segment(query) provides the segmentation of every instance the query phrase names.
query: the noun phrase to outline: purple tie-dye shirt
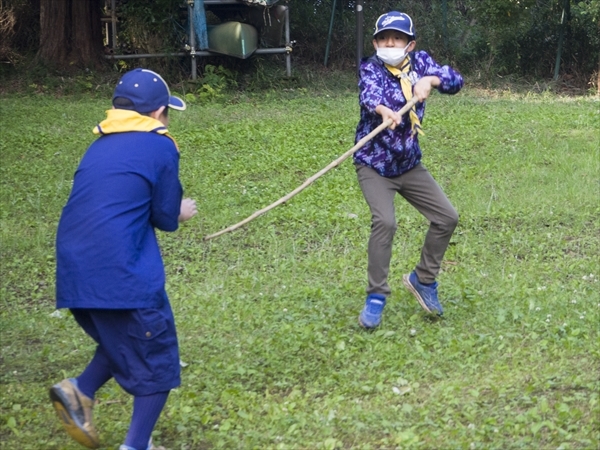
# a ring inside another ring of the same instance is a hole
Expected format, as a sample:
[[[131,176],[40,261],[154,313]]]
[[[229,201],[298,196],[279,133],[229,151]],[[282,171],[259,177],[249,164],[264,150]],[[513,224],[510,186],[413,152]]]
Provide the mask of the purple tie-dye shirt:
[[[387,128],[372,139],[361,149],[354,154],[354,163],[371,167],[384,177],[393,177],[398,176],[410,170],[420,163],[422,154],[418,142],[418,135],[412,136],[409,114],[404,114],[402,123],[393,130]],[[359,141],[383,122],[381,116],[375,112],[376,107],[381,104],[395,111],[399,111],[406,103],[399,80],[387,70],[379,58],[373,56],[362,61],[360,68],[359,90],[360,118],[357,128],[355,142]],[[424,51],[411,53],[411,69],[410,78],[413,85],[424,76],[438,76],[441,81],[438,91],[442,93],[456,94],[463,87],[463,77],[449,66],[440,66]],[[416,112],[422,123],[425,109],[425,102],[416,104]]]

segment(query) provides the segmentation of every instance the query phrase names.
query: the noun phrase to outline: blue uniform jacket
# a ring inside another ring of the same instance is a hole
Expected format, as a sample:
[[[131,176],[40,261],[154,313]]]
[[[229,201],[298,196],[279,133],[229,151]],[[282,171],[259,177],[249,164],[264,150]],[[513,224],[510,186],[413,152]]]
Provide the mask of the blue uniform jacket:
[[[395,177],[410,170],[420,163],[422,154],[419,145],[417,135],[411,135],[411,124],[407,113],[401,124],[394,129],[385,129],[354,154],[354,163],[372,168],[384,177]],[[360,67],[359,93],[360,117],[356,133],[356,143],[382,123],[381,116],[375,112],[377,105],[382,104],[395,111],[399,111],[407,102],[402,92],[399,80],[389,71],[378,57],[374,55],[363,60]],[[433,75],[438,76],[441,81],[438,91],[442,93],[453,94],[459,91],[463,85],[463,77],[449,66],[440,66],[425,51],[410,52],[411,64],[410,78],[414,85],[421,77]],[[423,122],[425,103],[417,103],[416,110],[419,120]]]
[[[182,196],[182,188],[178,177],[179,155],[176,145],[170,137],[152,132],[129,131],[103,135],[92,144],[85,154],[75,174],[72,191],[60,218],[56,240],[56,300],[58,308],[84,308],[117,309],[156,308],[167,302],[164,268],[154,228],[165,231],[177,230]]]

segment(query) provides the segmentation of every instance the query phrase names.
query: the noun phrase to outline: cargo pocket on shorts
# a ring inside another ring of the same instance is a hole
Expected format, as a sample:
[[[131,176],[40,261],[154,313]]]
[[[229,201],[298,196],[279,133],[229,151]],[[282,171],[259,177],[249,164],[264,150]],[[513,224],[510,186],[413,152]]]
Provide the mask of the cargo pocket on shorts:
[[[139,360],[129,367],[135,378],[144,383],[159,385],[179,376],[179,368],[177,339],[173,324],[159,311],[152,309],[137,310],[134,315],[135,321],[130,322],[128,329],[128,334],[134,342],[134,346]]]

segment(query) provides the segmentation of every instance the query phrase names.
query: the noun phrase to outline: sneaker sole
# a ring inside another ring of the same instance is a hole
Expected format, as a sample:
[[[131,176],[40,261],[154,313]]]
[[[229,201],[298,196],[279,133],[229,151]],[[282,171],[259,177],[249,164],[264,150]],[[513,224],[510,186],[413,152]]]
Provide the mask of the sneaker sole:
[[[359,314],[358,318],[358,322],[361,327],[365,329],[372,329],[377,327],[377,325],[375,326],[368,326],[363,323]]]
[[[427,313],[432,314],[438,314],[436,313],[431,311],[427,306],[418,292],[413,286],[410,282],[409,277],[409,275],[403,275],[403,283],[408,290],[413,294],[418,301],[420,305]]]
[[[85,430],[78,425],[69,412],[69,410],[65,405],[65,401],[56,388],[50,388],[50,398],[54,407],[58,417],[68,434],[77,442],[89,448],[95,449],[99,448],[99,441],[92,436]]]

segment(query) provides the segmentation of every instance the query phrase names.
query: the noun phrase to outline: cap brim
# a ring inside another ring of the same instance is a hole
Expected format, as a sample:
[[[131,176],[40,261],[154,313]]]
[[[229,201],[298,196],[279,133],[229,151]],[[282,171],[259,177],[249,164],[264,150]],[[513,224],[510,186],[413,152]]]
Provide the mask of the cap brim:
[[[373,36],[375,36],[381,32],[391,30],[400,32],[410,37],[414,37],[414,33],[412,34],[410,34],[403,30],[392,26],[389,26],[375,31],[373,34]]]
[[[170,96],[169,98],[169,102],[168,106],[169,108],[182,111],[186,109],[186,104],[183,100],[179,98],[174,96]]]

